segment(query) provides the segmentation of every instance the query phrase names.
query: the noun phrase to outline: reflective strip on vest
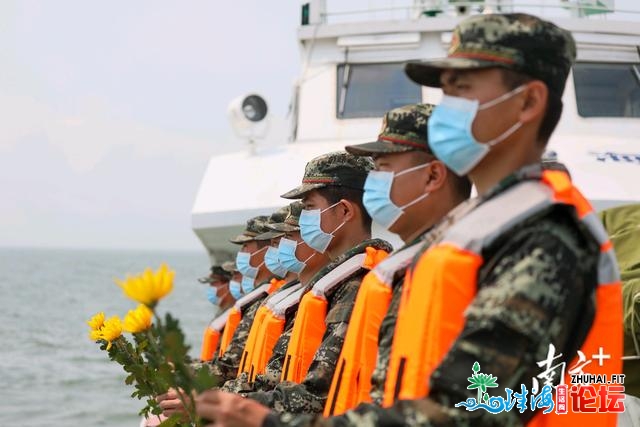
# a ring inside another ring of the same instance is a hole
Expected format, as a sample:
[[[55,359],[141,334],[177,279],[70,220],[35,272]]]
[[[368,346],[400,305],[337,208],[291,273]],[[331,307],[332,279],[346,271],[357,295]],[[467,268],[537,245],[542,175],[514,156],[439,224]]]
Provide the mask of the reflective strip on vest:
[[[270,312],[274,313],[278,310],[278,306],[282,304],[286,305],[288,304],[284,302],[287,298],[291,298],[291,295],[303,288],[301,283],[297,283],[297,284],[290,287],[281,292],[279,292],[267,300],[266,305],[269,308]]]
[[[517,184],[480,205],[445,232],[441,241],[435,243],[423,253],[406,275],[385,388],[384,406],[391,406],[396,399],[418,399],[429,395],[429,379],[464,327],[464,311],[474,298],[477,291],[477,273],[483,264],[482,251],[515,226],[554,204],[563,204],[575,207],[577,219],[585,225],[590,235],[598,241],[601,249],[598,268],[598,286],[595,293],[597,311],[592,326],[580,350],[586,355],[598,354],[600,346],[612,357],[601,367],[596,363],[589,364],[588,373],[612,375],[622,373],[622,308],[621,285],[614,255],[607,235],[588,202],[571,183],[567,175],[560,171],[542,171],[537,181],[530,180]],[[616,426],[616,413],[571,413],[565,414],[536,415],[529,425],[537,426],[580,425]],[[571,383],[568,377],[564,383]]]
[[[219,354],[220,358],[225,353],[229,345],[242,318],[242,314],[245,309],[260,298],[267,294],[270,284],[267,283],[253,290],[253,291],[239,299],[231,310],[222,334],[220,345]]]
[[[390,255],[366,275],[363,280],[358,292],[340,356],[336,366],[324,411],[325,416],[339,415],[363,402],[370,402],[371,376],[375,368],[377,356],[379,331],[382,322],[387,313],[392,295],[392,286],[394,278],[398,272],[407,268],[422,245],[417,243]]]
[[[212,320],[208,326],[206,327],[204,332],[200,358],[203,362],[211,361],[213,359],[214,353],[219,343],[222,331],[225,325],[231,309],[227,309],[224,313]]]
[[[284,319],[286,315],[291,309],[299,304],[301,299],[304,292],[304,287],[301,285],[296,289],[289,295],[288,295],[273,307],[272,312],[274,317]]]
[[[271,307],[287,297],[301,287],[299,283],[288,288],[281,292],[277,292],[268,297],[263,306],[258,309],[255,316],[241,356],[238,372],[239,375],[244,372],[248,373],[250,378],[262,372],[256,372],[257,367],[254,362],[254,357],[257,361],[261,359],[259,352],[266,350],[265,345],[265,337],[262,335],[264,331],[263,328],[264,323],[268,318],[273,316],[271,312]],[[263,371],[264,366],[260,367]],[[271,351],[268,352],[270,357]]]
[[[310,292],[314,295],[322,298],[326,300],[326,295],[330,293],[334,288],[340,285],[343,281],[363,267],[363,263],[366,258],[366,254],[361,253],[353,256],[332,270],[314,284]]]
[[[361,253],[354,256],[345,261],[316,282],[311,290],[302,297],[292,331],[285,358],[281,381],[291,381],[299,383],[304,379],[315,354],[321,343],[326,329],[325,319],[327,312],[327,302],[326,295],[338,286],[342,284],[344,280],[363,268],[362,264],[367,255]]]
[[[268,291],[271,285],[270,283],[265,283],[244,296],[238,300],[236,302],[234,306],[242,311],[248,306],[266,294],[268,294]]]

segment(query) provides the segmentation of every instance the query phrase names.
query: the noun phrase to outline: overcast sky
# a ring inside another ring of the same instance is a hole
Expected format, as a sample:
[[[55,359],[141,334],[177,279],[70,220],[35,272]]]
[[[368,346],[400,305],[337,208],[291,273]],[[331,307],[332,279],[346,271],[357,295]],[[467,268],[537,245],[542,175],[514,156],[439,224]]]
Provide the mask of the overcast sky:
[[[209,0],[169,1],[1,0],[0,13],[0,246],[15,246],[201,249],[190,228],[190,211],[208,158],[215,152],[230,151],[238,146],[227,121],[225,108],[231,99],[250,90],[265,94],[274,115],[285,116],[292,86],[300,68],[296,32],[300,14],[299,1],[238,0],[229,2]],[[350,3],[332,0],[329,7],[347,9],[369,4],[402,5],[410,0],[358,0]],[[619,0],[615,4],[625,6],[635,0]]]
[[[234,149],[234,139],[225,114],[229,100],[252,89],[261,92],[269,99],[273,113],[285,116],[292,83],[298,72],[298,50],[295,33],[300,13],[296,3],[280,1],[85,1],[4,1],[0,5],[0,246],[131,247],[171,249],[200,247],[190,228],[190,210],[208,158],[214,152]]]

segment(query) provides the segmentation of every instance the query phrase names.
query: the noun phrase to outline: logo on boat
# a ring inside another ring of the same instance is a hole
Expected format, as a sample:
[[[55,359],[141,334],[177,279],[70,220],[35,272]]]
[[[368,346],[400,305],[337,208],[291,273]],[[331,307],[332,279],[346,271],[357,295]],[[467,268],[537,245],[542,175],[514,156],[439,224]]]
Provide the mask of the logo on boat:
[[[608,152],[589,152],[590,155],[595,156],[597,161],[604,162],[610,161],[615,162],[629,163],[640,164],[640,153],[619,153],[607,151]]]
[[[524,383],[516,390],[505,387],[505,396],[490,396],[487,390],[499,387],[498,378],[490,374],[481,373],[479,362],[475,362],[472,368],[473,374],[468,379],[469,383],[468,390],[477,390],[477,397],[472,397],[463,402],[456,403],[454,407],[464,407],[468,411],[484,410],[493,414],[510,411],[515,408],[521,413],[527,410],[533,411],[540,409],[545,414],[553,412],[558,414],[577,413],[621,413],[625,411],[624,401],[624,374],[590,374],[582,369],[594,362],[601,367],[612,357],[605,353],[603,347],[589,359],[582,351],[578,351],[577,360],[567,371],[566,362],[561,361],[562,354],[555,355],[555,348],[551,343],[546,359],[536,363],[543,371],[532,379],[531,391]],[[565,384],[565,378],[570,379],[570,384]]]

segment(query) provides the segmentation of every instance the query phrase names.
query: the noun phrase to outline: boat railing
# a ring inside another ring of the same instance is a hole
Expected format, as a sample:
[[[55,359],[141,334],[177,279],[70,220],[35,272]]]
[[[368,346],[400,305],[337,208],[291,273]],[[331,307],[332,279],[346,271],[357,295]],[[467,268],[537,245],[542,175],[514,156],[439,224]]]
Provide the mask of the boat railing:
[[[354,22],[386,20],[408,20],[425,19],[439,17],[458,17],[482,13],[497,13],[524,12],[547,17],[596,19],[607,20],[611,19],[640,21],[640,2],[636,2],[632,5],[626,5],[618,8],[614,0],[471,0],[418,0],[401,2],[394,0],[371,2],[379,5],[369,7],[365,9],[344,9],[346,2],[332,1],[327,8],[327,2],[323,0],[314,0],[307,4],[312,10],[312,20],[308,24],[332,24]]]

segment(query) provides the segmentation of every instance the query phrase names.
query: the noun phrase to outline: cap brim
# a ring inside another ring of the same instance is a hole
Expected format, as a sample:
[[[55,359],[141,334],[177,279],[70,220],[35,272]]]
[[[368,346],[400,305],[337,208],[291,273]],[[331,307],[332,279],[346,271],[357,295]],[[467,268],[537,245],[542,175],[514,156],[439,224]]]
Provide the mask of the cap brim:
[[[235,264],[235,262],[230,261],[228,262],[223,263],[222,268],[227,272],[233,274],[239,272],[236,267]]]
[[[199,280],[197,281],[203,284],[210,283],[211,279],[210,275],[196,279]]]
[[[303,198],[305,194],[313,190],[326,187],[328,185],[324,183],[304,183],[294,189],[287,192],[279,196],[286,199],[299,199]]]
[[[421,85],[433,87],[441,87],[440,74],[445,70],[449,69],[466,70],[487,68],[494,67],[505,67],[504,63],[492,61],[464,58],[454,58],[452,57],[420,62],[410,62],[405,65],[405,73],[411,80]]]
[[[279,232],[284,233],[288,232],[299,231],[300,227],[298,226],[285,223],[277,223],[273,224],[268,224],[267,227]]]
[[[256,236],[256,240],[268,240],[279,237],[282,237],[284,233],[280,231],[269,231]]]
[[[399,153],[413,151],[417,151],[416,147],[406,145],[396,144],[390,142],[378,140],[380,141],[347,146],[344,149],[349,153],[358,156],[370,156],[378,154],[391,153]]]
[[[229,243],[230,242],[234,244],[243,244],[257,239],[253,236],[249,236],[242,234],[241,234],[232,239],[229,239]]]

